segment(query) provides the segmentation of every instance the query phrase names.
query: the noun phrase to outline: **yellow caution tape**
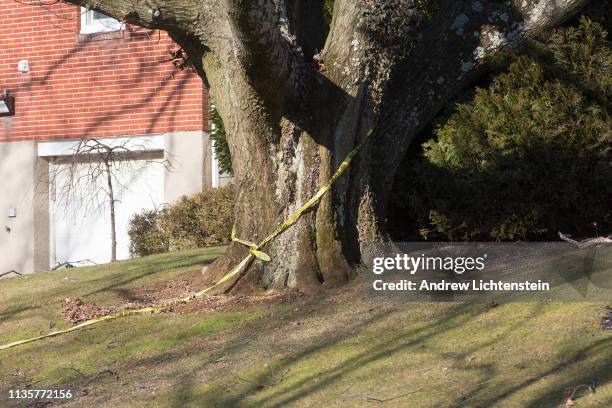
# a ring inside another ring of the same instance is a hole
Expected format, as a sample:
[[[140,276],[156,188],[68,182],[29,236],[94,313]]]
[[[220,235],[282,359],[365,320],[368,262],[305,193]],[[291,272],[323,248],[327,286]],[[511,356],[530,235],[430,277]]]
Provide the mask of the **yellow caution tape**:
[[[232,228],[231,237],[232,241],[240,243],[248,247],[251,253],[256,257],[260,259],[265,262],[270,262],[271,260],[270,256],[263,252],[258,250],[258,245],[249,241],[243,240],[236,238],[235,224]]]
[[[297,211],[258,244],[236,238],[235,225],[232,230],[232,241],[240,243],[249,248],[249,254],[235,267],[213,285],[191,295],[146,308],[132,310],[128,309],[106,316],[89,320],[67,329],[55,331],[47,334],[7,344],[0,346],[0,351],[44,339],[76,331],[99,323],[131,316],[155,314],[175,305],[187,303],[208,293],[238,274],[255,258],[267,262],[271,260],[270,256],[260,250],[264,246],[295,223],[302,215],[316,204],[331,188],[333,184],[348,168],[354,158],[373,134],[373,130],[370,130],[358,146],[350,152],[326,184]]]

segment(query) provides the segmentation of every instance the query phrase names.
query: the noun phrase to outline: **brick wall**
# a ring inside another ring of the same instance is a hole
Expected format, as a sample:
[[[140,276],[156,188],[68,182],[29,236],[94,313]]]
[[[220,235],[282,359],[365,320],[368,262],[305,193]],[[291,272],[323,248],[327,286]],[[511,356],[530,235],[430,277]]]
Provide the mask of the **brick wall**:
[[[169,52],[178,48],[165,33],[127,26],[122,32],[88,35],[80,35],[80,11],[78,7],[59,3],[45,7],[20,3],[14,0],[0,0],[0,91],[7,87],[16,100],[16,116],[0,118],[0,141],[42,140],[89,137],[136,135],[207,129],[208,125],[203,104],[207,104],[207,94],[199,77],[190,71],[175,72],[170,62],[159,62],[169,58]],[[18,60],[29,60],[30,73],[17,73]]]

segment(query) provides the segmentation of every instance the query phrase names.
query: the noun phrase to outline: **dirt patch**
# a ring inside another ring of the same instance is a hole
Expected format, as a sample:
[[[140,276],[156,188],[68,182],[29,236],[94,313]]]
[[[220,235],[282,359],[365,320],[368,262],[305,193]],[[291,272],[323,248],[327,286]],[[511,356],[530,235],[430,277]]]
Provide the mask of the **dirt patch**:
[[[180,304],[169,308],[168,312],[180,314],[201,313],[206,313],[235,310],[241,310],[247,307],[259,305],[271,305],[294,302],[302,298],[302,294],[294,290],[285,290],[281,291],[272,291],[243,295],[207,295],[184,304]],[[154,282],[138,288],[133,288],[127,293],[123,293],[128,308],[142,308],[164,303],[174,299],[186,297],[205,288],[209,283],[200,271],[191,271],[175,277],[169,280]]]
[[[292,303],[297,301],[303,297],[302,293],[292,290],[286,290],[288,291],[271,292],[254,295],[244,295],[240,296],[232,295],[212,295],[199,298],[185,304],[179,304],[169,311],[180,314],[203,313],[236,310],[242,310],[253,306],[264,305],[269,306],[284,303]]]
[[[131,309],[139,309],[162,304],[174,299],[186,297],[202,289],[205,283],[201,273],[199,271],[186,273],[169,280],[152,283],[139,288],[135,288],[123,292],[126,303],[116,309],[101,307],[79,298],[74,299],[68,298],[64,299],[60,314],[66,320],[74,324],[78,324],[88,320],[105,316],[124,308]],[[305,296],[296,290],[284,290],[282,291],[272,291],[246,295],[210,295],[195,299],[187,303],[175,305],[167,309],[165,312],[179,314],[206,313],[239,310],[260,305],[270,306],[283,303],[295,303]]]
[[[60,313],[64,319],[76,324],[92,319],[108,315],[125,308],[130,309],[139,309],[162,304],[174,299],[186,297],[201,290],[208,284],[205,276],[198,270],[187,272],[168,280],[152,282],[143,286],[121,291],[121,295],[125,301],[123,305],[107,308],[98,306],[79,298],[73,299],[65,299]],[[328,290],[323,297],[326,301],[312,303],[312,296],[308,297],[296,290],[286,289],[240,295],[232,294],[209,295],[181,304],[168,308],[166,312],[175,314],[210,313],[239,310],[252,307],[262,306],[271,306],[281,304],[296,304],[300,312],[313,313],[329,302],[342,302],[352,298],[363,289],[360,285],[353,284],[345,287],[341,290]]]
[[[62,317],[66,320],[76,324],[89,320],[105,316],[113,312],[111,309],[100,307],[94,304],[85,301],[79,298],[73,299],[68,298],[64,299],[60,313]]]
[[[135,288],[132,293],[134,300],[140,301],[144,305],[150,305],[154,303],[162,303],[174,299],[187,296],[200,290],[205,286],[205,278],[200,270],[184,273],[169,280],[153,282],[140,288]]]

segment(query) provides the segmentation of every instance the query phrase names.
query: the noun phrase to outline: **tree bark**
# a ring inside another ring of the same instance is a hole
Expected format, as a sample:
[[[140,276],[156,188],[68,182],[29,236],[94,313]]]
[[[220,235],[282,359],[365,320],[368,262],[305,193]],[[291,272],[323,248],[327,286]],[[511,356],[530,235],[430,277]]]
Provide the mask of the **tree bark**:
[[[333,20],[325,39],[326,28],[314,27],[321,18],[322,1],[308,2],[297,0],[160,1],[106,0],[91,2],[91,7],[124,21],[149,27],[165,29],[188,52],[197,71],[211,87],[211,92],[226,127],[237,188],[236,221],[237,237],[254,242],[262,239],[312,195],[326,182],[341,162],[371,128],[375,134],[348,171],[316,207],[264,249],[273,259],[268,264],[256,259],[234,287],[247,288],[262,285],[267,288],[296,287],[304,291],[342,284],[352,277],[352,266],[360,261],[362,245],[384,240],[387,201],[394,175],[414,136],[428,123],[451,97],[464,88],[481,74],[489,58],[506,47],[517,47],[526,37],[564,21],[582,7],[587,0],[539,0],[504,2],[434,0],[424,9],[423,2],[352,0],[335,0]],[[248,249],[235,243],[207,272],[215,280],[246,255]],[[376,18],[381,3],[389,3],[388,14],[381,25]]]

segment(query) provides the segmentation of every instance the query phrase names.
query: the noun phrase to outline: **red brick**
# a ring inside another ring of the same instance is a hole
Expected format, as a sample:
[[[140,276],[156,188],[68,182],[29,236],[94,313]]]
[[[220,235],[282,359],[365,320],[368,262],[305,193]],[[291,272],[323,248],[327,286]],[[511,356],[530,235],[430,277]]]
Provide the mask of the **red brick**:
[[[18,3],[13,0],[0,0],[0,13],[2,20],[0,27],[0,88],[7,88],[16,99],[16,116],[10,119],[11,125],[0,130],[0,141],[17,140],[77,138],[87,135],[99,137],[122,135],[142,135],[152,130],[156,133],[209,128],[207,111],[208,95],[199,76],[189,72],[179,72],[172,78],[173,66],[159,61],[168,59],[170,51],[178,48],[166,34],[129,26],[123,33],[110,33],[92,36],[83,36],[78,33],[80,21],[78,7],[60,3],[47,6],[57,14],[72,19],[64,21],[38,5]],[[27,74],[17,73],[17,62],[23,59],[29,60],[31,72]]]

